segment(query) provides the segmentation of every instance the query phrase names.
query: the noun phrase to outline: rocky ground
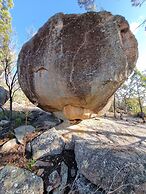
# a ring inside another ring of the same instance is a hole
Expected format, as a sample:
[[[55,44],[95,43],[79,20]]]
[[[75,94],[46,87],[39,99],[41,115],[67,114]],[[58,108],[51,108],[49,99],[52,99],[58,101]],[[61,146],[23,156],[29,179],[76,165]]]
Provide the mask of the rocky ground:
[[[101,194],[103,193],[108,194],[116,193],[127,194],[146,194],[146,125],[135,119],[126,117],[123,120],[106,117],[107,118],[96,118],[85,120],[77,124],[71,124],[67,121],[63,122],[50,113],[47,113],[38,109],[30,110],[27,120],[27,125],[20,126],[14,129],[14,133],[10,133],[9,128],[9,123],[5,120],[1,120],[0,123],[1,128],[0,133],[0,194],[8,193],[11,194],[17,193],[26,194]]]

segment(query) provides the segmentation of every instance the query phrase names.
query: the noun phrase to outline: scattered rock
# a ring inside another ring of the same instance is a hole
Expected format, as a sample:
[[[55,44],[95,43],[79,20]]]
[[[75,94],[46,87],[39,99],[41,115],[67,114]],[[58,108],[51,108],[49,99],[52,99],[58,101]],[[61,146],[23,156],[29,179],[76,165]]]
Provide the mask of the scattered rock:
[[[4,105],[9,98],[9,93],[6,89],[1,86],[0,87],[0,107]]]
[[[29,125],[24,125],[19,127],[14,129],[14,132],[17,139],[19,143],[23,144],[24,143],[24,139],[26,136],[27,135],[30,133],[34,132],[35,130],[35,128],[33,126]]]
[[[60,174],[61,178],[61,182],[59,187],[53,190],[53,194],[64,194],[65,189],[66,191],[68,176],[68,167],[63,161],[61,164],[61,170]]]
[[[104,192],[99,190],[101,190],[100,186],[99,188],[95,185],[93,184],[82,175],[80,174],[81,175],[76,175],[78,176],[76,180],[75,178],[75,182],[74,182],[72,190],[77,192],[79,194],[104,194]]]
[[[7,126],[9,125],[10,121],[6,120],[1,120],[0,123],[1,128],[2,127]]]
[[[36,167],[49,167],[54,165],[50,162],[48,161],[45,161],[37,160],[34,165]]]
[[[24,45],[20,52],[18,59],[18,73],[20,86],[28,98],[35,104],[45,110],[53,112],[58,111],[64,111],[65,115],[69,120],[87,118],[93,115],[91,113],[99,113],[107,104],[114,93],[128,77],[132,72],[136,64],[138,52],[137,46],[137,42],[134,36],[131,32],[128,24],[124,17],[120,16],[114,16],[110,13],[105,11],[100,12],[93,12],[81,14],[67,14],[59,13],[50,18],[32,39]]]
[[[68,175],[68,167],[63,161],[61,164],[61,174],[60,172],[61,176],[61,187],[64,188],[67,183]]]
[[[52,172],[49,176],[49,186],[47,187],[47,191],[48,193],[56,188],[60,185],[61,181],[61,180],[60,176],[56,170]]]
[[[71,168],[70,172],[71,170],[71,177],[75,177],[76,175],[76,170],[73,168]]]
[[[3,145],[1,149],[2,152],[8,152],[12,150],[10,149],[16,148],[14,147],[18,146],[16,139],[12,139],[10,140]]]
[[[17,167],[6,165],[0,172],[0,193],[3,194],[9,193],[10,194],[18,193],[25,194],[43,194],[44,192],[44,190],[43,181],[41,177],[39,177],[27,170],[22,169]]]
[[[38,159],[47,155],[51,155],[50,156],[61,154],[61,153],[63,150],[65,144],[61,135],[60,136],[58,132],[55,128],[51,128],[53,129],[48,130],[40,135],[41,136],[36,137],[31,143],[32,151],[32,155],[33,159],[37,160]]]
[[[31,143],[29,141],[26,145],[25,149],[26,153],[26,156],[28,159],[31,158],[32,154],[32,150]]]
[[[42,168],[37,171],[37,176],[42,176],[44,172],[44,169]]]

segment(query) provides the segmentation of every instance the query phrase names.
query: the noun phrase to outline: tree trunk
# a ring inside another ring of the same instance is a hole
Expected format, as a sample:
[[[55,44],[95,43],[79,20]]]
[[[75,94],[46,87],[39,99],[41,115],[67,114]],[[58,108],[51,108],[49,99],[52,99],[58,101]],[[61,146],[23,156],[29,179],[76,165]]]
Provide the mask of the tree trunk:
[[[116,113],[116,97],[114,93],[114,97],[113,106],[114,118],[117,118]]]
[[[141,113],[143,113],[143,109],[140,97],[138,97],[138,100]]]
[[[145,123],[145,115],[143,111],[143,108],[140,96],[140,94],[137,86],[138,99],[138,101],[140,109],[140,113],[141,117],[140,115],[141,119],[142,117],[143,123]]]
[[[13,106],[13,100],[12,93],[13,92],[9,91],[10,97],[10,108],[9,112],[10,110],[9,114],[10,128],[11,131],[12,129],[12,116],[13,112],[12,114],[13,109],[12,104]]]
[[[128,113],[127,100],[127,98],[125,96],[124,99],[125,111],[126,115]]]

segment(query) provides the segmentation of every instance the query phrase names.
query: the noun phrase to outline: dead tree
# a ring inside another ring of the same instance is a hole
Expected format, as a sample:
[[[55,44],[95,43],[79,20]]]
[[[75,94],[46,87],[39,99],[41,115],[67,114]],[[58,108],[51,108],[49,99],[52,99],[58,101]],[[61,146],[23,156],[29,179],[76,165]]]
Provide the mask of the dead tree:
[[[13,106],[13,100],[15,92],[19,89],[18,82],[17,71],[16,67],[10,57],[5,57],[3,61],[2,60],[3,64],[5,78],[5,82],[8,88],[9,96],[9,118],[10,122],[12,122]]]

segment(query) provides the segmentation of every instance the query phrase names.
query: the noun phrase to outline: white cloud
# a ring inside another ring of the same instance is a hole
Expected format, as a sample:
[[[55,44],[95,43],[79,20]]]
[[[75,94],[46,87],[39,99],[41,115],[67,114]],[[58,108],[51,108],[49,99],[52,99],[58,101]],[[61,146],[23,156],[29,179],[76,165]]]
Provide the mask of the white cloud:
[[[141,24],[138,22],[132,22],[130,25],[130,29],[134,35],[135,34],[138,32],[139,28],[137,27]]]
[[[137,65],[136,65],[138,69],[142,71],[146,70],[146,50],[144,51],[140,53],[139,52],[139,57],[137,63]]]

